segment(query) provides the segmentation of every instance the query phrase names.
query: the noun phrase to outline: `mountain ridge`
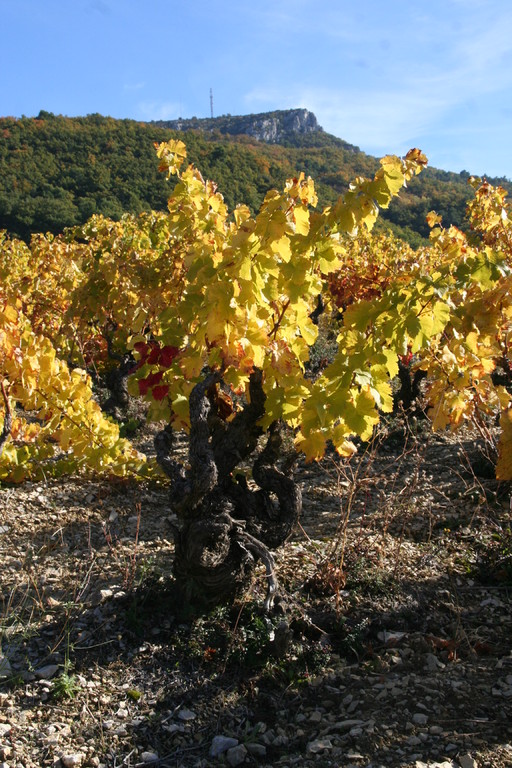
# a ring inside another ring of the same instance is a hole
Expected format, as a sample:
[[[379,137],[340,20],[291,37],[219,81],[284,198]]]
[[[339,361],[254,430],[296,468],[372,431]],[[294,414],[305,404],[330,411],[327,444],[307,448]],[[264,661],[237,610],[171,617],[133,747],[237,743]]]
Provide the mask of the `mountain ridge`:
[[[0,118],[0,229],[11,235],[27,240],[36,232],[60,233],[66,227],[82,224],[96,212],[117,220],[126,212],[135,214],[150,210],[164,210],[173,188],[159,171],[153,144],[181,137],[186,143],[188,160],[199,168],[204,177],[215,181],[230,210],[244,202],[256,213],[268,189],[281,189],[286,180],[303,172],[313,178],[321,207],[334,204],[356,176],[372,177],[379,166],[379,160],[321,129],[313,113],[306,110],[283,110],[246,116],[182,120],[180,130],[163,127],[161,121],[145,122],[117,119],[96,114],[70,118],[41,111],[36,118]],[[429,232],[425,216],[431,210],[436,210],[447,224],[464,225],[465,206],[474,193],[467,183],[470,173],[457,174],[430,168],[414,179],[378,220],[377,228],[388,228],[415,246],[425,242]],[[490,183],[502,183],[510,193],[512,185],[503,179],[489,179]],[[236,130],[250,130],[250,133],[228,133]]]
[[[151,121],[147,124],[175,131],[184,132],[195,130],[206,133],[219,133],[224,135],[237,136],[245,135],[253,138],[260,142],[270,144],[296,144],[297,137],[303,137],[312,134],[322,134],[338,141],[346,148],[356,152],[360,151],[358,147],[343,140],[326,133],[320,125],[314,113],[304,108],[287,109],[244,115],[224,115],[208,118],[180,118],[173,120],[159,120]]]
[[[150,121],[155,125],[172,130],[185,131],[195,129],[210,132],[218,131],[225,134],[236,135],[244,134],[266,143],[280,143],[282,138],[297,133],[302,134],[323,131],[314,114],[306,109],[281,110],[247,115],[223,115],[218,117],[182,119],[166,121]]]

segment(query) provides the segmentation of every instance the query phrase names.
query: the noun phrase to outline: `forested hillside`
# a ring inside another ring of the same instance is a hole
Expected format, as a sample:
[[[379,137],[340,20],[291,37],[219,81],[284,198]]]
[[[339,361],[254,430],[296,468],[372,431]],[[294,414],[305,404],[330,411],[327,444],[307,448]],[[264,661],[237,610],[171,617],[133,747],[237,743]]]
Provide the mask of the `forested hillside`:
[[[64,227],[83,223],[96,212],[117,220],[125,212],[139,213],[144,210],[165,210],[170,186],[159,172],[153,145],[179,135],[186,140],[188,156],[207,178],[215,178],[230,210],[243,201],[254,210],[259,208],[266,190],[273,187],[280,188],[286,179],[302,171],[316,179],[320,205],[333,203],[355,176],[371,176],[378,167],[377,159],[320,129],[303,133],[278,134],[280,143],[266,143],[246,134],[230,135],[228,122],[242,119],[225,117],[183,125],[180,133],[155,123],[151,124],[94,115],[72,119],[41,111],[37,118],[0,118],[0,228],[27,241],[34,232],[61,232]],[[425,216],[433,208],[447,221],[462,226],[466,202],[473,194],[467,183],[469,173],[454,174],[430,168],[412,183],[401,199],[385,213],[379,228],[389,227],[416,246],[429,234]],[[270,113],[267,123],[280,114],[285,113]],[[257,115],[259,122],[266,116]]]

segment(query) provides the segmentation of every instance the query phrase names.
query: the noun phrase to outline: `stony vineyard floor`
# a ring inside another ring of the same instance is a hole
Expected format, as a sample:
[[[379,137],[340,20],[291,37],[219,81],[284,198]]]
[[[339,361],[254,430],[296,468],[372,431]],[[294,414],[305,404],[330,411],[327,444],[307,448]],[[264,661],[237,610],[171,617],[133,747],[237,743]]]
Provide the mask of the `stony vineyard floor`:
[[[0,768],[161,766],[290,766],[501,768],[512,765],[512,548],[510,490],[482,477],[475,442],[424,435],[417,438],[389,434],[374,450],[362,450],[348,465],[329,457],[320,466],[300,465],[296,474],[304,495],[304,516],[288,547],[277,555],[285,612],[268,618],[259,611],[264,588],[261,569],[243,600],[205,616],[177,613],[172,590],[173,548],[165,486],[134,485],[74,478],[0,489],[1,614],[0,697]]]

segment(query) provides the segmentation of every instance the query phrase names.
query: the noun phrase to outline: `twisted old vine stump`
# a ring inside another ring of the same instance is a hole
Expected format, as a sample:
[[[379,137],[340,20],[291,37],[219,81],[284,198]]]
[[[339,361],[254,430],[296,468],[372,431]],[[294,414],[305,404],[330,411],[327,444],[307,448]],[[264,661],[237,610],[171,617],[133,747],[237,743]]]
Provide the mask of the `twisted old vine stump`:
[[[210,607],[228,601],[247,584],[248,578],[258,560],[265,564],[267,582],[266,611],[271,608],[278,588],[271,551],[285,542],[300,514],[302,503],[300,490],[290,476],[276,465],[282,453],[282,441],[278,423],[273,424],[268,431],[266,445],[253,462],[252,475],[258,488],[250,489],[243,474],[236,474],[237,467],[255,452],[260,438],[264,434],[258,423],[264,413],[265,398],[260,370],[251,374],[249,402],[230,421],[226,421],[219,389],[220,377],[213,373],[194,387],[189,399],[191,424],[189,446],[189,466],[187,470],[172,458],[172,429],[168,426],[155,437],[157,460],[171,481],[171,504],[179,519],[174,534],[176,551],[174,568],[179,588],[186,599],[197,599]]]

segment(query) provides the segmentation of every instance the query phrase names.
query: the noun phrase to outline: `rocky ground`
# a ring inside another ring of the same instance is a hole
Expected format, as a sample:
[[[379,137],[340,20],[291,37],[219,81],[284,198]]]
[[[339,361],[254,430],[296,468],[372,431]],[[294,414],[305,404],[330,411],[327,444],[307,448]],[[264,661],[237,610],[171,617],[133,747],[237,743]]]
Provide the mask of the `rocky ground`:
[[[69,478],[0,489],[0,768],[160,766],[306,766],[500,768],[512,765],[512,549],[510,490],[492,480],[473,440],[424,435],[413,437],[398,429],[346,463],[329,457],[320,466],[300,465],[296,474],[304,494],[304,516],[289,546],[277,555],[285,613],[262,615],[263,570],[258,570],[247,594],[238,602],[201,617],[175,605],[172,584],[173,546],[165,487]]]

